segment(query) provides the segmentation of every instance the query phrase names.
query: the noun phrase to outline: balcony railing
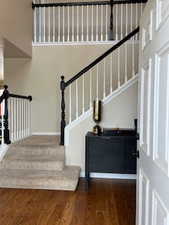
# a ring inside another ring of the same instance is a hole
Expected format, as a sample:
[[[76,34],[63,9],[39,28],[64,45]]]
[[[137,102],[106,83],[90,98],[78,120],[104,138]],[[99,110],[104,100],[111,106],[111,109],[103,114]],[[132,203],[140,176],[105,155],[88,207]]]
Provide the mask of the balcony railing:
[[[117,1],[112,1],[78,2],[57,3],[33,4],[34,14],[34,35],[33,39],[34,43],[54,43],[77,42],[102,42],[113,40],[120,40],[134,29],[139,26],[139,20],[142,14],[146,0],[136,1],[125,1],[123,0]],[[138,39],[138,35],[134,38]]]

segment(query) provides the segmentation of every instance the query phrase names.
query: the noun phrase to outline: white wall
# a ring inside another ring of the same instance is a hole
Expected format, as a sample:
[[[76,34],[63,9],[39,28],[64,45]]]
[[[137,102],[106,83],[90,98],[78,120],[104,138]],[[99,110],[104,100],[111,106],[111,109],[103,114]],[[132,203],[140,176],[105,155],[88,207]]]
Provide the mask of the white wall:
[[[133,85],[119,95],[118,95],[114,98],[108,103],[104,105],[103,110],[103,116],[102,121],[100,125],[103,127],[112,128],[118,127],[119,128],[134,128],[134,119],[137,118],[137,92],[138,90],[137,83],[134,83]],[[66,132],[65,130],[66,136],[66,163],[69,165],[77,165],[81,167],[82,168],[82,172],[84,172],[85,166],[85,135],[88,131],[92,131],[92,127],[94,126],[94,123],[92,119],[92,115],[90,112],[89,115],[84,119],[80,122],[74,124],[77,124],[74,126],[66,127]]]

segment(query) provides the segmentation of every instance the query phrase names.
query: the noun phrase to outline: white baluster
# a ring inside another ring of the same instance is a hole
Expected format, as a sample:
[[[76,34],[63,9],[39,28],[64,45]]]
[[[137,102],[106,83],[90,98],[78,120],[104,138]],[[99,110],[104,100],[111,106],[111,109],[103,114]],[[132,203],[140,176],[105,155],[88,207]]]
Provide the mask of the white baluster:
[[[26,137],[26,100],[24,100],[24,137]]]
[[[28,101],[29,115],[28,120],[29,122],[28,125],[29,123],[28,136],[32,135],[31,134],[31,103]]]
[[[90,71],[89,77],[90,75],[90,108],[92,108],[92,68]]]
[[[53,42],[55,42],[55,7],[53,7]]]
[[[103,5],[99,6],[101,7],[101,41],[103,41],[103,19],[104,21],[103,12],[104,6]]]
[[[28,101],[26,101],[26,129],[27,127],[26,132],[26,137],[29,136],[29,108]]]
[[[83,74],[82,77],[82,113],[86,112],[85,111],[85,81],[84,83],[85,79],[84,81],[85,78],[85,74]]]
[[[69,91],[69,123],[71,123],[71,114],[72,110],[71,107],[72,103],[71,94],[71,86],[70,84]]]
[[[72,6],[72,43],[74,40],[74,6]]]
[[[106,5],[106,42],[108,39],[108,5]]]
[[[99,73],[98,68],[98,63],[96,66],[96,97],[98,100],[99,96],[99,76],[98,71]]]
[[[11,100],[9,97],[8,102],[8,126],[10,134],[10,140],[11,138]]]
[[[116,8],[115,12],[116,20],[116,27],[115,25],[116,29],[116,40],[118,40],[118,5],[119,4],[115,5],[115,10]]]
[[[104,68],[103,73],[103,98],[107,97],[106,96],[106,60],[105,57],[103,61],[104,65],[103,70]]]
[[[86,40],[89,41],[89,22],[88,24],[89,17],[88,8],[88,4],[86,8],[87,12],[87,25],[86,23],[87,29],[87,33]]]
[[[20,99],[20,139],[22,139],[23,138],[22,133],[22,124],[23,120],[22,113],[22,99]]]
[[[60,42],[60,35],[61,31],[60,30],[60,7],[58,7],[58,42]]]
[[[133,28],[133,4],[131,4],[131,13],[130,17],[131,15],[131,20],[130,24],[131,28],[130,27],[130,32],[132,32]]]
[[[135,74],[135,39],[136,38],[132,37],[132,75],[134,78]]]
[[[136,2],[136,27],[138,27],[138,4]],[[138,34],[135,35],[136,41],[138,38]]]
[[[43,11],[44,12],[43,15],[44,19],[43,20],[43,32],[44,30],[43,35],[43,41],[46,42],[46,9],[44,6]]]
[[[36,28],[37,22],[37,9],[35,6],[34,11],[34,41],[36,44],[37,40],[37,26]]]
[[[99,20],[98,15],[98,4],[96,7],[96,41],[98,41],[98,23],[99,25],[98,18]]]
[[[126,23],[126,37],[128,33],[128,4],[126,4],[126,21],[125,19]]]
[[[128,70],[127,64],[128,66],[128,56],[127,49],[128,51],[127,46],[128,48],[127,43],[126,41],[125,46],[125,84],[127,82],[128,76],[128,71],[127,68]],[[128,33],[128,6],[126,3],[126,37]]]
[[[141,3],[141,15],[142,17],[143,9],[143,3]]]
[[[70,19],[69,6],[67,8],[67,12],[68,22],[67,20],[68,24],[68,35],[67,40],[69,43],[70,38],[69,40],[70,27]]]
[[[112,65],[113,67],[112,62],[112,53],[110,56],[110,93],[112,93],[113,87],[112,89],[113,81],[113,71],[112,73],[113,70]]]
[[[77,35],[76,33],[77,36],[76,40],[79,41],[79,6],[77,6],[77,19],[76,17],[77,21]]]
[[[22,120],[21,125],[21,134],[22,138],[21,136],[22,140],[24,137],[24,99],[21,99],[21,119],[22,117],[21,122]]]
[[[9,113],[10,119],[10,129],[11,143],[13,139],[13,131],[12,133],[13,129],[13,123],[12,125],[13,122],[12,115],[13,117],[12,113],[13,115],[12,101],[11,97],[9,100],[10,102],[10,109]]]
[[[94,37],[94,8],[93,10],[94,6],[92,4],[91,8],[92,6],[92,14],[91,18],[92,16],[91,20],[92,18],[91,25],[91,41],[95,40],[94,39],[93,35]]]
[[[131,54],[132,66],[132,76],[133,78],[135,73],[134,70],[134,37],[132,37],[131,40],[131,52],[132,50]],[[133,4],[131,4],[131,32],[133,29]]]
[[[65,42],[65,7],[63,6],[62,14],[63,16],[63,28],[62,26],[63,30],[63,42]]]
[[[75,83],[76,87],[76,120],[78,117],[79,112],[78,105],[78,80],[75,81],[76,85]]]
[[[18,120],[20,121],[18,121],[19,125],[19,139],[21,139],[21,124],[22,120],[21,115],[21,101],[22,100],[18,99],[19,107],[19,116],[18,114],[19,118]]]
[[[123,39],[123,4],[121,4],[121,39]]]
[[[27,123],[28,131],[27,136],[29,136],[29,131],[30,133],[29,127],[30,129],[29,122],[29,118],[30,114],[29,113],[30,111],[29,106],[29,102],[27,100],[27,111],[28,109],[27,114]]]
[[[51,16],[50,11],[50,7],[48,7],[48,42],[52,41],[51,40],[51,17],[50,19]]]
[[[121,84],[120,83],[120,48],[118,48],[118,87],[119,89]]]
[[[39,7],[39,42],[42,42],[42,14],[41,16],[42,9],[43,8]]]
[[[127,76],[128,78],[127,71],[128,73],[127,68],[127,43],[124,44],[125,50],[125,84],[127,81]]]
[[[84,41],[84,25],[83,22],[84,24],[83,18],[84,20],[83,16],[84,18],[83,12],[83,8],[84,8],[82,4],[81,8],[82,18],[81,30],[82,29],[81,41]]]
[[[13,103],[12,98],[9,98],[10,110],[9,109],[10,123],[10,128],[11,142],[13,142]]]
[[[20,120],[19,115],[19,100],[17,98],[17,116],[16,114],[17,120],[17,139],[19,139],[19,124]]]

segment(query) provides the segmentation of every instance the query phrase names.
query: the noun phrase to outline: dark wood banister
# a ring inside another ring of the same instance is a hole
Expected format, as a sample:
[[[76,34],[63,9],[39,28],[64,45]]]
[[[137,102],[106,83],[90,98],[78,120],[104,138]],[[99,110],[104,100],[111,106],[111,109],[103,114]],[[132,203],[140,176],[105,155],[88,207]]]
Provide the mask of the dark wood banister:
[[[108,50],[103,54],[100,56],[87,66],[78,73],[76,75],[66,82],[64,80],[64,76],[61,77],[60,90],[61,88],[61,133],[60,144],[63,145],[64,145],[64,132],[66,124],[65,115],[65,88],[68,87],[68,86],[79,78],[93,67],[101,61],[107,56],[117,49],[127,41],[131,39],[133,36],[139,32],[139,27],[138,27],[130,33],[116,44]]]
[[[32,96],[28,96],[20,95],[9,93],[9,97],[17,98],[22,99],[26,99],[30,101],[32,101]]]
[[[84,74],[101,61],[107,56],[117,49],[132,37],[139,32],[139,27],[137,27],[137,28],[127,35],[126,37],[121,40],[116,44],[112,47],[106,51],[106,52],[96,59],[91,63],[83,69],[69,80],[66,82],[65,83],[65,89],[68,86]]]
[[[113,4],[109,1],[91,1],[89,2],[63,2],[57,3],[59,2],[55,3],[32,3],[32,8],[35,9],[33,8],[46,7],[55,7],[72,6],[79,6],[96,5],[109,5]],[[123,0],[125,1],[121,0],[114,0],[113,3],[114,4],[130,4],[141,3],[145,3],[148,1],[146,0]]]
[[[4,106],[5,104],[4,113],[4,142],[5,144],[9,144],[11,143],[10,138],[9,132],[8,121],[8,98],[13,97],[13,98],[26,99],[30,101],[32,101],[32,96],[28,96],[20,95],[13,94],[8,91],[8,86],[6,85],[4,85],[4,90],[1,96],[0,97],[0,105],[4,99]],[[1,128],[2,126],[2,120],[1,121]],[[0,118],[1,119],[3,118]]]

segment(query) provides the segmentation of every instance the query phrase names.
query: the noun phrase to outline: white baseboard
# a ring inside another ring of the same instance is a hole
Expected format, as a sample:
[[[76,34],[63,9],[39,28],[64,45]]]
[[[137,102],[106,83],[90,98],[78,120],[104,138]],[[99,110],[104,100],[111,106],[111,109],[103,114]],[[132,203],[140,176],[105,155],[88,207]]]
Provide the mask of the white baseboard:
[[[60,134],[60,132],[33,132],[32,135],[54,135],[59,136]]]
[[[114,179],[124,179],[135,180],[137,175],[133,174],[122,174],[106,173],[90,173],[90,177],[93,178],[99,178]],[[83,172],[81,172],[80,177],[85,177],[85,173]]]
[[[1,162],[4,157],[9,147],[8,145],[4,144],[2,145],[0,145],[0,160]]]

